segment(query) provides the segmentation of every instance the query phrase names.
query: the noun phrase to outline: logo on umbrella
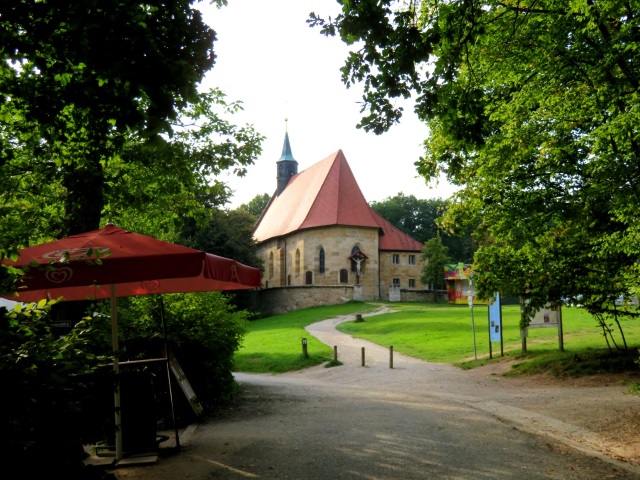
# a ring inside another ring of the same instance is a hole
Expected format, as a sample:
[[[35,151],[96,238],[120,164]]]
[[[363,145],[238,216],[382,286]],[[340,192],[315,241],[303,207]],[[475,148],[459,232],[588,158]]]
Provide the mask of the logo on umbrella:
[[[47,270],[45,274],[46,278],[53,283],[59,284],[68,281],[73,276],[73,272],[71,268],[67,267],[62,267],[52,270]]]

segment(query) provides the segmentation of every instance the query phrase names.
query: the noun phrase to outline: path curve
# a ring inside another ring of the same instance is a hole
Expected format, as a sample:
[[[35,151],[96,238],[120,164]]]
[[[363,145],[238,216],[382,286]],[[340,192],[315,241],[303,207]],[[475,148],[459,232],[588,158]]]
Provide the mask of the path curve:
[[[617,467],[640,475],[640,443],[618,442],[602,434],[606,423],[591,421],[588,417],[609,412],[614,423],[613,403],[630,422],[633,415],[640,415],[637,397],[625,395],[627,387],[617,384],[586,386],[547,379],[532,383],[522,378],[506,378],[499,375],[472,370],[466,371],[448,364],[432,363],[393,352],[393,369],[390,368],[390,349],[356,338],[335,329],[341,323],[354,320],[354,315],[346,315],[307,325],[306,330],[321,342],[338,349],[338,358],[344,365],[331,368],[320,366],[278,375],[279,380],[288,378],[300,382],[324,382],[334,385],[347,385],[353,388],[365,388],[415,398],[433,396],[459,402],[489,413],[521,430],[548,437],[586,454],[611,463]],[[373,312],[362,314],[363,318],[393,311],[386,306]],[[363,368],[361,350],[365,347],[365,365]]]

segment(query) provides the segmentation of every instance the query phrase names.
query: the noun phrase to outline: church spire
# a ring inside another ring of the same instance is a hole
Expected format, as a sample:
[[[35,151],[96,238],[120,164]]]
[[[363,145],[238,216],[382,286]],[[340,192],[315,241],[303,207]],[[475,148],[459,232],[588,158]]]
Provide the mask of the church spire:
[[[282,155],[279,161],[295,161],[292,154],[288,133],[288,119],[285,118],[285,137],[283,146]]]
[[[277,163],[277,196],[285,189],[290,178],[298,173],[298,162],[293,158],[288,133],[288,119],[285,119],[285,135],[282,153],[280,160]]]

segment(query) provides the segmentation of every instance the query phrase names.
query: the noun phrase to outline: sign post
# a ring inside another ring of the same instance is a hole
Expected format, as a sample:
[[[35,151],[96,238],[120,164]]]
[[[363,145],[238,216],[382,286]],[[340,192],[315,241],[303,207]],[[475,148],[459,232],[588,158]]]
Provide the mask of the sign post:
[[[529,328],[556,328],[558,332],[558,337],[559,351],[564,351],[562,320],[562,310],[560,305],[553,307],[547,305],[539,310],[530,321]]]
[[[468,304],[471,310],[472,326],[473,341],[474,349],[474,359],[477,360],[476,335],[475,337],[475,325],[474,318],[473,303],[474,293],[472,287],[472,281],[470,278],[469,283],[468,300]]]
[[[501,356],[504,356],[503,345],[502,323],[501,306],[501,300],[499,292],[496,293],[494,302],[490,304],[488,309],[489,341],[490,358],[492,358],[492,342],[500,342],[501,350]]]

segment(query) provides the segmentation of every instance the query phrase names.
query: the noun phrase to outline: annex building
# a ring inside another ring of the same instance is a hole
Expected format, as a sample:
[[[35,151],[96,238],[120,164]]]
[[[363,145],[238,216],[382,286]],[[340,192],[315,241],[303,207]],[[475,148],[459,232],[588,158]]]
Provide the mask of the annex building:
[[[288,133],[285,134],[282,156],[277,163],[277,187],[256,225],[253,234],[258,246],[258,253],[264,261],[263,288],[260,295],[262,309],[276,313],[312,306],[340,303],[349,300],[371,300],[412,301],[411,293],[424,292],[425,287],[419,281],[424,264],[421,259],[422,244],[399,230],[371,209],[364,197],[343,152],[339,150],[301,172],[292,154]]]

